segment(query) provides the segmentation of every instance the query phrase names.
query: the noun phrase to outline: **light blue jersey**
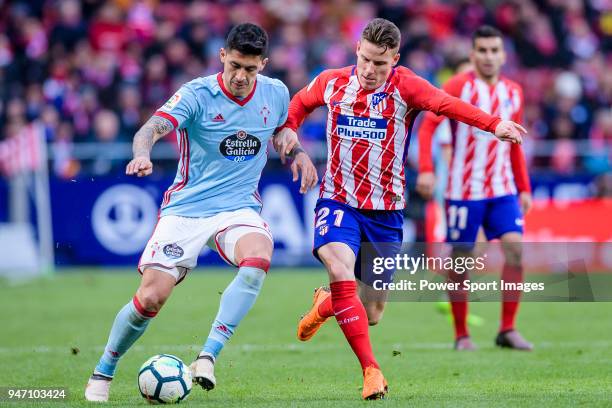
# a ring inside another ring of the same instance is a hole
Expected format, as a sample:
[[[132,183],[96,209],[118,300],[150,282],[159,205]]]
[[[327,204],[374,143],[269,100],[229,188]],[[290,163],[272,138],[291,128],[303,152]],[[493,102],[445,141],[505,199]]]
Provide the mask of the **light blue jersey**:
[[[184,84],[155,114],[170,120],[175,125],[180,151],[180,158],[174,184],[165,192],[160,215],[177,215],[191,217],[208,217],[221,212],[249,208],[260,211],[262,203],[257,189],[261,173],[266,163],[268,142],[274,131],[286,121],[289,101],[289,91],[281,81],[258,74],[253,91],[243,99],[236,98],[225,88],[220,74],[195,79]]]

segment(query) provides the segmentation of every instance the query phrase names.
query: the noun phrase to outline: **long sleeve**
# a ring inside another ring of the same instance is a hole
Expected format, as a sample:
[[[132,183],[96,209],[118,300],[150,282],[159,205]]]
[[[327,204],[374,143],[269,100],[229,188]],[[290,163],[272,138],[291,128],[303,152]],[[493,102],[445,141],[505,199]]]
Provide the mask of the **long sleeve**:
[[[497,126],[502,119],[490,115],[476,107],[435,87],[425,80],[415,75],[410,75],[403,79],[402,84],[402,94],[409,105],[419,110],[424,110],[433,112],[467,124],[488,132],[494,133]]]
[[[445,120],[444,116],[437,115],[432,112],[426,112],[420,126],[418,134],[419,148],[419,153],[418,172],[434,172],[434,167],[432,149],[433,140],[435,132],[439,125]],[[451,96],[459,97],[463,86],[465,82],[464,75],[455,75],[443,84],[442,89]]]

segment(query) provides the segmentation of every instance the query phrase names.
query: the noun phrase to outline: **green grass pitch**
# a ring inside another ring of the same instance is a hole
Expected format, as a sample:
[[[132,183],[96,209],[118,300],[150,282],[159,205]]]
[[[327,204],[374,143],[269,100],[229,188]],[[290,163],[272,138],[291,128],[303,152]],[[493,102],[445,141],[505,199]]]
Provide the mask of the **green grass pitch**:
[[[496,349],[493,340],[498,325],[499,303],[474,304],[470,310],[486,319],[483,325],[472,329],[472,335],[481,350],[473,353],[458,353],[451,350],[452,332],[448,319],[437,312],[434,303],[389,303],[383,322],[370,330],[375,353],[390,384],[390,392],[386,401],[360,402],[361,376],[359,366],[335,322],[329,321],[309,343],[300,343],[295,339],[296,319],[309,307],[313,288],[326,280],[323,270],[291,270],[272,269],[257,303],[226,347],[217,364],[218,387],[209,393],[195,387],[183,405],[212,407],[243,406],[276,407],[298,406],[331,407],[363,405],[433,407],[503,407],[612,406],[612,303],[524,303],[517,324],[524,335],[537,346],[533,354]],[[115,314],[132,296],[140,280],[136,273],[106,273],[96,270],[68,270],[56,276],[16,286],[0,281],[0,386],[68,387],[68,401],[39,403],[22,402],[13,404],[0,400],[0,406],[90,406],[83,398],[84,386],[102,350]],[[143,406],[148,404],[138,393],[136,379],[138,368],[148,357],[160,353],[176,354],[189,365],[204,340],[217,309],[220,293],[233,277],[230,269],[193,273],[180,285],[144,335],[121,361],[112,387],[110,407]]]

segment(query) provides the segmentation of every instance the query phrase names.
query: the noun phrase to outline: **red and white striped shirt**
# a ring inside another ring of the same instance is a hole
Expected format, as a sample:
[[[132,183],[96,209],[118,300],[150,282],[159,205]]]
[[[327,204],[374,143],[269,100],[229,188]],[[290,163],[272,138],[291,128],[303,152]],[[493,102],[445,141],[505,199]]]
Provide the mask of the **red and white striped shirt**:
[[[446,194],[446,199],[457,200],[477,200],[517,194],[517,191],[530,191],[524,155],[520,145],[501,142],[492,134],[462,123],[452,123],[451,143],[453,148]],[[522,119],[523,102],[522,89],[518,84],[502,76],[493,86],[476,77],[472,70],[452,77],[443,87],[445,91],[495,116],[520,123]],[[418,134],[420,147],[419,172],[432,171],[431,144],[433,133],[444,118],[431,114],[426,114]]]
[[[0,174],[4,174],[9,177],[22,172],[39,170],[41,166],[46,165],[42,149],[46,148],[44,137],[44,128],[39,124],[34,122],[25,126],[17,133],[0,142]]]
[[[438,89],[406,68],[398,67],[394,69],[385,83],[375,90],[365,90],[360,86],[355,66],[324,71],[307,86],[296,94],[291,101],[286,126],[296,131],[308,114],[317,107],[327,105],[329,110],[327,124],[327,168],[320,187],[320,197],[342,202],[359,209],[382,210],[399,210],[405,207],[404,191],[405,185],[404,163],[412,125],[417,114],[422,110],[431,111],[488,131],[493,131],[500,120]]]

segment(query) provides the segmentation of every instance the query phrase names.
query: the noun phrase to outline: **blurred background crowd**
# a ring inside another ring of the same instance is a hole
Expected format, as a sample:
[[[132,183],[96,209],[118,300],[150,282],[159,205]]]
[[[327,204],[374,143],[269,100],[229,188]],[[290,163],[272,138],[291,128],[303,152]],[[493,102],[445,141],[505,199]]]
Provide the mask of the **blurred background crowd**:
[[[448,0],[386,0],[377,2],[342,0],[331,2],[311,0],[288,0],[193,2],[141,0],[60,0],[0,1],[0,140],[8,138],[33,119],[43,124],[52,155],[55,175],[67,178],[121,171],[126,161],[126,148],[136,130],[183,82],[221,70],[218,53],[231,26],[248,20],[266,27],[271,39],[270,61],[264,74],[282,79],[293,94],[323,69],[354,64],[354,45],[366,23],[376,15],[393,21],[402,29],[401,63],[438,86],[453,73],[453,68],[469,54],[472,31],[483,23],[495,25],[505,34],[508,57],[505,74],[525,86],[525,123],[530,132],[526,149],[531,170],[559,174],[605,174],[611,171],[612,113],[612,1],[608,0]],[[306,144],[314,150],[325,138],[323,109],[310,117],[301,134]],[[80,148],[94,142],[99,143],[89,150]]]

